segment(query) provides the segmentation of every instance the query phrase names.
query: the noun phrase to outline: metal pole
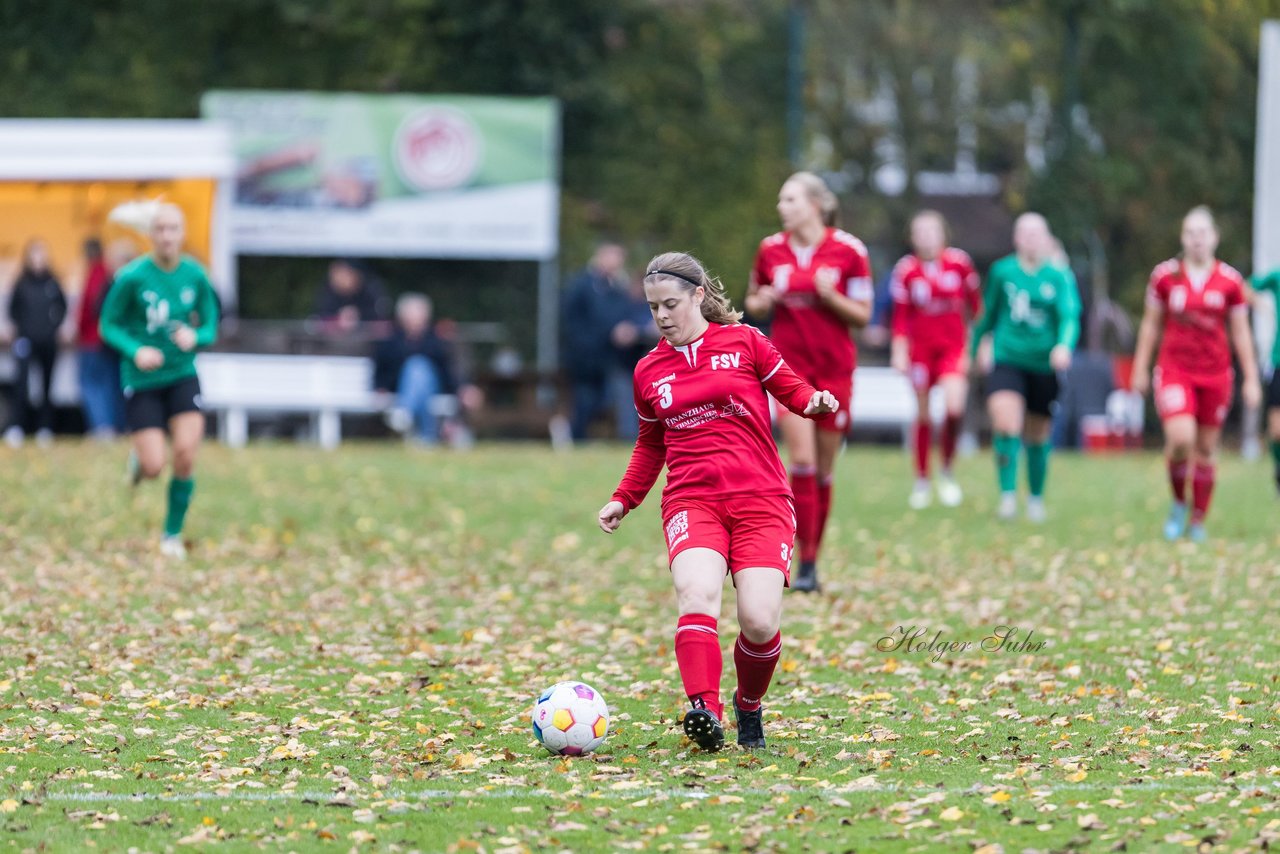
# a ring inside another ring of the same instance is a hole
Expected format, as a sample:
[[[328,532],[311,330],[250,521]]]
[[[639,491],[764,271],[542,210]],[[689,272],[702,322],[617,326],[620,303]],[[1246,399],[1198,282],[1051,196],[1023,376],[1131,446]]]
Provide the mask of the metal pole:
[[[539,403],[546,407],[554,406],[555,388],[549,379],[558,368],[559,344],[559,315],[558,258],[554,257],[538,263],[537,336],[536,363],[540,379],[538,393]]]
[[[786,110],[787,138],[787,154],[792,167],[798,167],[801,161],[804,118],[803,94],[804,86],[804,64],[805,18],[804,0],[790,0],[788,11],[787,97]]]

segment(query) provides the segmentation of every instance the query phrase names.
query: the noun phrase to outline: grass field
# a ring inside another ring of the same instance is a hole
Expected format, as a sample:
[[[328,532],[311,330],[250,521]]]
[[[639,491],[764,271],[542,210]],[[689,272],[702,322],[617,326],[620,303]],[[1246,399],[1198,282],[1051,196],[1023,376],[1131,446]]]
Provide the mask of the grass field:
[[[414,453],[386,445],[347,445],[337,454],[290,446],[204,450],[189,530],[193,558],[180,566],[153,556],[164,487],[150,483],[132,498],[121,480],[125,447],[67,444],[0,455],[0,847],[161,850],[206,842],[237,849],[608,850],[1132,850],[1249,850],[1280,839],[1280,630],[1273,604],[1280,589],[1280,516],[1266,468],[1226,460],[1206,547],[1156,541],[1166,499],[1157,457],[1054,458],[1046,526],[995,524],[990,457],[966,460],[959,474],[971,497],[959,511],[905,511],[908,463],[900,451],[855,448],[839,461],[834,517],[823,562],[824,596],[786,598],[783,660],[766,706],[767,752],[702,754],[684,741],[675,723],[683,707],[670,643],[675,611],[653,499],[609,538],[592,521],[626,463],[623,447],[557,455],[532,446],[482,447],[467,455]],[[527,718],[539,688],[572,677],[603,690],[615,717],[600,755],[565,762],[535,744]],[[947,652],[876,648],[901,625],[973,647]],[[1002,624],[1043,649],[982,651],[978,645]]]

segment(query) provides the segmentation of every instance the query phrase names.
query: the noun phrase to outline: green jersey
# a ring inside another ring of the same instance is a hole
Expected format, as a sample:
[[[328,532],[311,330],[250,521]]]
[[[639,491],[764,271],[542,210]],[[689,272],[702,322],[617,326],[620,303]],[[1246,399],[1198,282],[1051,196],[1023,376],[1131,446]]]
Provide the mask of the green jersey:
[[[173,333],[184,325],[196,331],[196,347],[208,346],[215,340],[218,320],[218,302],[212,285],[200,263],[184,255],[175,268],[167,271],[158,266],[149,254],[134,260],[119,271],[102,307],[100,329],[103,340],[122,354],[122,385],[127,390],[163,387],[196,375],[195,351],[183,351],[172,340]],[[158,369],[143,372],[134,364],[134,355],[145,345],[161,350],[165,361]]]
[[[1251,278],[1251,285],[1257,292],[1270,292],[1273,297],[1277,311],[1277,318],[1280,319],[1280,268],[1265,276],[1256,275]],[[1280,328],[1278,328],[1273,344],[1270,363],[1280,369]]]
[[[1028,273],[1013,254],[994,262],[988,274],[982,314],[974,326],[971,346],[975,353],[982,336],[993,331],[995,361],[1032,371],[1046,373],[1051,371],[1049,353],[1058,344],[1074,349],[1079,333],[1080,301],[1074,276],[1067,270],[1048,264]]]

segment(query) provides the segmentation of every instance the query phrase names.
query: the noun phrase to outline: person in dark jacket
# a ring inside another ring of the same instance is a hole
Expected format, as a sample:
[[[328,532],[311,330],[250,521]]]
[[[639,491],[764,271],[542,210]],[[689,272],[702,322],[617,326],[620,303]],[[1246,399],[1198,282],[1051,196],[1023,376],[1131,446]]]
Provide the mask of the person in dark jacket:
[[[44,241],[37,238],[28,242],[23,253],[22,271],[14,286],[9,305],[9,317],[16,331],[12,348],[17,368],[13,394],[13,418],[4,436],[10,445],[20,445],[24,439],[32,406],[29,387],[30,370],[33,362],[41,368],[42,398],[36,427],[38,443],[46,446],[52,439],[53,404],[51,398],[52,377],[58,353],[58,332],[67,314],[67,302],[61,285],[50,269],[48,248]]]
[[[576,442],[585,439],[589,425],[609,403],[609,379],[616,362],[615,346],[612,340],[613,329],[628,315],[627,283],[623,271],[626,256],[622,246],[608,243],[599,246],[587,267],[569,282],[563,308],[564,363],[571,383],[573,396],[572,437]]]
[[[348,332],[363,323],[372,323],[388,320],[390,303],[380,283],[356,262],[350,259],[336,259],[330,263],[327,280],[317,294],[314,315],[328,327],[340,332]]]
[[[396,302],[395,327],[391,335],[377,343],[374,353],[375,368],[374,383],[376,391],[395,394],[394,406],[386,412],[388,425],[398,432],[408,434],[422,444],[433,445],[439,442],[441,413],[433,404],[437,395],[453,395],[459,392],[452,349],[432,328],[432,303],[425,294],[405,293]]]
[[[611,331],[610,338],[613,354],[613,362],[610,369],[609,394],[612,399],[617,438],[633,444],[638,436],[639,424],[632,393],[634,371],[637,364],[658,342],[660,334],[646,300],[641,277],[633,280],[625,298],[624,313]]]

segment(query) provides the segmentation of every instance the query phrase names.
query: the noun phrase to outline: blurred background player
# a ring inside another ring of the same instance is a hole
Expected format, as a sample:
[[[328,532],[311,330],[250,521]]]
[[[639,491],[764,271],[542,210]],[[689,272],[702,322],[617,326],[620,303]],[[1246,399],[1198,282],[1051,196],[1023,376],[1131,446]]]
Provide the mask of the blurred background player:
[[[1265,402],[1268,434],[1271,455],[1273,460],[1273,471],[1278,496],[1280,496],[1280,329],[1274,337],[1270,362],[1272,371],[1266,394]],[[1268,292],[1272,295],[1277,317],[1280,318],[1280,268],[1267,275],[1255,275],[1251,281],[1252,287],[1259,292]]]
[[[31,420],[30,414],[34,408],[30,393],[30,372],[33,365],[40,369],[42,397],[35,421],[37,443],[44,447],[51,444],[54,409],[51,394],[53,374],[58,356],[59,330],[67,314],[67,302],[61,284],[51,269],[47,244],[38,237],[27,242],[23,252],[21,272],[13,288],[9,306],[9,318],[14,328],[13,354],[16,366],[12,400],[12,420],[5,434],[6,442],[15,447],[22,445]]]
[[[853,415],[850,411],[856,352],[850,329],[867,325],[872,311],[873,288],[867,250],[859,239],[834,227],[838,211],[837,198],[817,175],[800,171],[789,177],[780,190],[777,206],[784,230],[761,241],[746,296],[746,311],[755,319],[771,318],[770,337],[793,370],[812,386],[831,390],[839,402],[839,409],[820,419],[807,419],[783,408],[778,408],[779,422],[791,467],[791,484],[795,499],[800,566],[793,587],[804,592],[818,590],[816,562],[831,503],[834,464]]]
[[[1029,493],[1026,509],[1028,519],[1037,523],[1046,519],[1043,498],[1048,472],[1052,406],[1059,392],[1058,372],[1067,371],[1079,334],[1080,301],[1075,283],[1051,259],[1053,240],[1046,220],[1038,213],[1025,213],[1016,218],[1013,236],[1015,253],[995,261],[989,272],[980,316],[974,326],[971,353],[981,351],[989,371],[986,382],[1000,495],[998,517],[1007,520],[1017,516],[1017,462],[1025,439]],[[990,352],[982,345],[987,334],[993,338]]]
[[[135,445],[130,458],[131,482],[158,477],[166,464],[166,428],[173,445],[172,473],[161,545],[161,554],[180,559],[187,555],[180,536],[194,489],[194,462],[206,425],[200,406],[200,388],[195,365],[195,351],[215,341],[218,321],[218,299],[203,267],[182,252],[186,222],[180,208],[165,203],[157,208],[150,230],[153,250],[120,269],[103,305],[100,329],[103,341],[123,355],[122,382],[126,399],[126,421]]]
[[[1232,401],[1234,378],[1227,327],[1244,375],[1241,394],[1247,407],[1256,408],[1262,399],[1242,275],[1215,257],[1219,236],[1210,209],[1199,205],[1184,217],[1181,230],[1182,256],[1160,263],[1151,274],[1144,313],[1137,340],[1131,380],[1134,390],[1145,395],[1152,386],[1151,357],[1158,339],[1162,339],[1154,375],[1154,399],[1163,427],[1172,505],[1162,533],[1171,541],[1186,533],[1194,542],[1202,542],[1207,538],[1204,525],[1215,482],[1216,453],[1224,423]],[[1192,483],[1192,504],[1189,527],[1185,485],[1190,472]]]
[[[646,299],[664,339],[636,365],[633,398],[642,425],[627,470],[611,500],[599,512],[599,526],[609,534],[618,528],[624,516],[642,502],[665,464],[669,473],[662,498],[662,515],[679,612],[674,650],[690,708],[683,721],[685,733],[705,750],[718,750],[723,743],[721,688],[722,655],[717,628],[724,577],[729,572],[737,592],[738,637],[733,654],[739,684],[733,698],[740,746],[764,748],[761,705],[781,652],[780,622],[783,590],[788,580],[796,522],[786,475],[772,436],[767,392],[798,416],[819,417],[836,410],[838,402],[830,392],[814,390],[791,370],[770,341],[756,329],[741,324],[719,281],[709,277],[695,257],[669,252],[651,259],[645,278]]]
[[[910,236],[913,252],[899,260],[894,268],[890,288],[893,301],[891,365],[908,376],[917,394],[917,418],[914,435],[916,480],[908,502],[913,509],[923,509],[931,503],[929,474],[932,425],[929,408],[930,390],[936,385],[942,386],[946,407],[940,442],[942,472],[937,486],[940,503],[951,508],[961,503],[963,494],[951,471],[968,395],[968,322],[975,318],[982,302],[979,277],[968,254],[947,244],[947,223],[940,213],[927,209],[916,214],[911,221]]]

